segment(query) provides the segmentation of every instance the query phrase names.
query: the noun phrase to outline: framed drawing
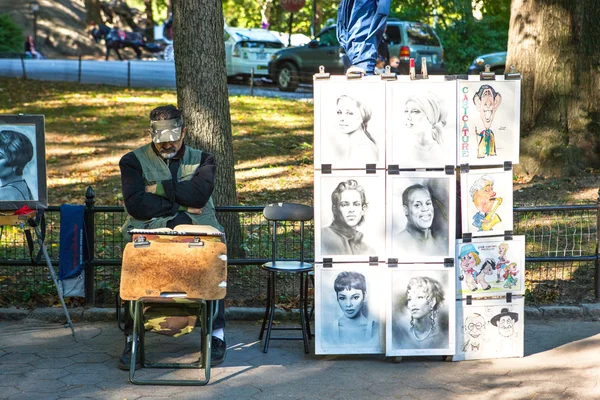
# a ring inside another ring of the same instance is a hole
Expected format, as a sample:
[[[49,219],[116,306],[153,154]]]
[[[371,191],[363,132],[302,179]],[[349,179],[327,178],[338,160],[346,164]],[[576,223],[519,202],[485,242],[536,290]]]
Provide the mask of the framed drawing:
[[[471,76],[468,81],[462,80],[458,81],[458,108],[459,112],[458,137],[458,164],[481,165],[501,165],[508,160],[515,164],[519,164],[519,157],[521,84],[521,80],[504,80],[503,76],[496,75],[496,80],[480,81],[478,76]]]
[[[448,165],[456,165],[456,112],[457,106],[456,87],[456,81],[445,81],[443,76],[431,76],[425,80],[411,81],[408,76],[400,76],[397,81],[387,83],[387,165],[396,165],[401,169],[442,168]]]
[[[6,211],[19,209],[25,205],[33,209],[47,206],[46,166],[45,151],[45,124],[43,115],[0,115],[0,210]]]
[[[525,236],[515,236],[510,240],[505,240],[501,237],[475,238],[464,244],[462,239],[457,240],[456,253],[456,276],[457,298],[463,298],[469,295],[473,297],[486,297],[505,294],[509,292],[522,295],[525,293]]]
[[[382,262],[385,255],[385,177],[384,172],[380,171],[376,174],[368,174],[364,171],[333,171],[329,174],[324,174],[317,170],[315,176],[315,261],[319,262],[326,258],[330,258],[334,262],[352,261],[369,262],[370,257],[377,257]]]
[[[461,199],[462,233],[471,233],[475,236],[483,236],[500,235],[513,230],[513,198],[512,171],[506,171],[501,168],[490,168],[465,171],[461,170]]]
[[[385,316],[385,292],[380,289],[386,274],[386,267],[355,263],[353,264],[337,264],[330,268],[317,265],[315,271],[315,340],[315,354],[375,354],[384,352]]]
[[[524,351],[524,297],[512,298],[512,303],[507,303],[505,299],[485,299],[475,300],[468,306],[465,300],[457,300],[457,346],[454,361],[497,358],[518,357],[523,357]]]
[[[402,171],[397,175],[388,174],[386,183],[387,209],[386,216],[387,240],[386,259],[395,259],[399,262],[444,262],[444,258],[453,258],[455,249],[456,182],[455,173],[447,174],[443,171],[417,172],[406,172]]]
[[[376,168],[381,169],[385,168],[385,82],[377,76],[364,77],[357,80],[349,80],[344,76],[334,76],[326,80],[315,80],[314,85],[314,108],[315,112],[314,121],[314,164],[316,169],[321,169],[322,164],[331,165],[331,169],[365,169],[368,164],[375,164]]]
[[[449,356],[454,354],[455,348],[455,293],[453,281],[454,268],[446,268],[442,265],[426,264],[413,264],[410,270],[403,268],[389,268],[389,292],[386,325],[386,356],[435,355]]]

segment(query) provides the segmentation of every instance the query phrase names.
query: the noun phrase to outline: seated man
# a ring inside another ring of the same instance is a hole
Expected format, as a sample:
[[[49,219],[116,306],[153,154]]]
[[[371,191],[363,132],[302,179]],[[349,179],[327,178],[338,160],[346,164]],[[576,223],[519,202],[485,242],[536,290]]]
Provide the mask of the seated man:
[[[223,233],[223,227],[217,222],[213,201],[211,196],[214,188],[216,165],[212,155],[185,145],[183,141],[187,131],[184,125],[182,114],[174,105],[156,107],[150,114],[150,130],[152,142],[124,155],[119,162],[121,174],[123,198],[128,216],[122,229],[125,239],[132,240],[126,232],[132,229],[172,228],[182,224],[211,225]],[[226,347],[224,336],[224,303],[221,299],[218,303],[218,313],[213,323],[211,365],[215,366],[224,362]],[[119,360],[119,368],[125,370],[129,369],[131,355],[133,323],[130,314],[126,312],[125,330],[126,340],[125,348]]]

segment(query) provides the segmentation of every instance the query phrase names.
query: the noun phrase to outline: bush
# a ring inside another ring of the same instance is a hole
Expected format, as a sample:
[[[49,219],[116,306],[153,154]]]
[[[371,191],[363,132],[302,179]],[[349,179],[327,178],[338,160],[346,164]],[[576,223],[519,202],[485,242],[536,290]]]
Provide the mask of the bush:
[[[8,14],[0,14],[0,53],[9,52],[23,52],[24,41],[23,38],[23,31],[18,25],[14,23]]]

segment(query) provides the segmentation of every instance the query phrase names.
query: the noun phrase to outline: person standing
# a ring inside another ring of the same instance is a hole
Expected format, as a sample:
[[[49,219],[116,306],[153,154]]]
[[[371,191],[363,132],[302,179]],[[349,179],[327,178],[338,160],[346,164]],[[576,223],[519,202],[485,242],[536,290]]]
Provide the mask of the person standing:
[[[216,168],[215,160],[211,154],[186,146],[184,140],[187,133],[181,111],[171,104],[153,109],[150,114],[150,126],[151,142],[124,155],[119,164],[121,175],[123,198],[127,215],[122,231],[126,240],[132,240],[127,232],[133,229],[173,228],[181,224],[209,225],[223,232],[223,228],[216,219],[214,204],[211,196],[214,188]],[[211,366],[220,365],[225,360],[226,346],[224,335],[225,320],[223,300],[218,300],[218,316],[214,319],[213,328]],[[133,322],[127,312],[124,332],[126,336],[125,347],[119,361],[119,368],[129,370],[131,355]]]

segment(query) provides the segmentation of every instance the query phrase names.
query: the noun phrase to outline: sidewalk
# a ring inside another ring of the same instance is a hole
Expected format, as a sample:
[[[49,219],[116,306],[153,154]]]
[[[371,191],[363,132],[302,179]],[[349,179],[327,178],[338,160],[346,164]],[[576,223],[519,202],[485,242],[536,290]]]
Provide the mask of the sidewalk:
[[[600,399],[600,321],[585,321],[581,319],[547,319],[525,318],[525,357],[521,359],[500,359],[454,363],[441,361],[440,357],[405,357],[401,363],[394,363],[382,356],[325,356],[305,355],[300,341],[271,341],[269,354],[264,354],[258,338],[260,316],[254,321],[230,320],[226,329],[228,352],[226,362],[213,370],[210,385],[203,387],[136,386],[128,383],[128,373],[117,369],[117,361],[123,346],[123,335],[113,322],[75,322],[75,328],[78,342],[74,342],[69,329],[58,323],[51,323],[32,318],[0,322],[0,399],[33,399],[37,400],[62,398],[135,399],[432,399],[438,400],[449,399]],[[177,339],[149,334],[149,349],[158,347],[163,354],[174,354],[182,360],[195,360],[199,334],[195,332]],[[199,372],[190,370],[170,373],[155,369],[162,378],[188,376]]]

